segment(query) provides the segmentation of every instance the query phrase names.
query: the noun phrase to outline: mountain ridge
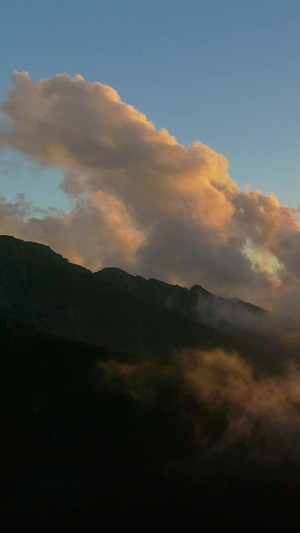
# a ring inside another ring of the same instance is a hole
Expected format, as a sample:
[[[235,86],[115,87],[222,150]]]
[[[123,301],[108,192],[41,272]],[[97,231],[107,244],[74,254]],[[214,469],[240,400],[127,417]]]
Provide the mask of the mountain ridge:
[[[300,343],[299,326],[293,319],[271,313],[265,309],[236,298],[223,298],[208,291],[199,285],[195,285],[189,289],[176,285],[172,285],[152,278],[146,279],[139,275],[133,276],[120,269],[113,267],[107,267],[93,274],[94,276],[119,287],[125,288],[129,292],[140,296],[151,303],[173,312],[180,316],[196,323],[208,325],[221,332],[246,342],[255,348],[262,349],[271,355],[278,358],[293,357],[299,358],[300,354],[299,349]],[[289,342],[292,337],[295,343]]]
[[[129,351],[153,357],[172,358],[177,351],[188,349],[210,349],[218,347],[242,353],[246,358],[252,358],[268,367],[277,366],[277,362],[264,351],[253,349],[248,343],[229,335],[210,326],[192,319],[191,314],[182,317],[176,309],[169,309],[160,305],[155,298],[150,304],[144,294],[134,294],[123,287],[119,287],[101,279],[101,274],[92,272],[80,266],[73,264],[44,245],[24,241],[7,236],[0,236],[0,313],[49,333],[118,350]],[[163,282],[156,282],[162,286],[173,294],[174,287]],[[175,286],[175,291],[181,294],[189,294],[189,290]]]
[[[196,284],[189,288],[187,288],[177,284],[174,285],[164,281],[158,280],[155,278],[145,278],[140,275],[133,275],[128,273],[121,268],[113,267],[106,267],[102,269],[93,273],[95,275],[100,275],[102,279],[105,279],[113,283],[114,283],[113,278],[116,277],[124,281],[134,280],[140,283],[154,283],[162,287],[169,288],[178,289],[182,291],[189,292],[190,294],[197,291],[208,297],[212,297],[217,298],[222,301],[235,302],[240,304],[250,309],[254,312],[270,313],[266,309],[237,298],[227,298],[221,297],[212,293],[200,285]],[[113,276],[110,275],[112,272]]]

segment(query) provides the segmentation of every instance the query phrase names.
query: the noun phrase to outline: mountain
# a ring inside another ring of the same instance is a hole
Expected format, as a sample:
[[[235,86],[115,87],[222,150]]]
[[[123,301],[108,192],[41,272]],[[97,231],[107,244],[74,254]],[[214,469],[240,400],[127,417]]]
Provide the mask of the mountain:
[[[42,331],[74,340],[87,342],[117,350],[123,350],[166,359],[173,357],[178,350],[193,348],[205,349],[218,347],[237,352],[247,358],[251,358],[259,368],[271,371],[281,366],[264,348],[258,345],[253,348],[243,338],[205,323],[197,314],[197,304],[200,295],[211,303],[215,297],[200,287],[189,290],[153,280],[146,281],[139,277],[134,277],[116,269],[106,269],[94,274],[82,267],[73,264],[44,245],[24,241],[8,236],[0,236],[0,313],[25,324],[37,327]],[[254,307],[256,314],[264,312]]]
[[[275,527],[286,528],[287,518],[299,524],[300,468],[299,454],[300,426],[299,372],[293,368],[286,375],[279,361],[265,352],[203,323],[198,311],[199,297],[206,298],[211,310],[217,298],[200,287],[187,289],[129,275],[117,269],[107,269],[94,273],[70,263],[46,246],[0,236],[0,351],[1,429],[0,452],[1,485],[0,514],[2,531],[121,531],[126,530],[152,532],[160,528],[211,531],[260,531]],[[221,301],[222,305],[236,306],[260,317],[270,316],[264,311],[241,302]],[[189,348],[202,350],[195,354]]]
[[[259,307],[235,298],[227,299],[214,295],[197,284],[190,289],[152,279],[147,280],[140,276],[133,276],[117,268],[106,268],[94,274],[96,278],[110,283],[142,298],[152,304],[173,312],[182,317],[194,322],[207,325],[230,336],[248,343],[253,347],[281,360],[292,357],[292,358],[300,359],[300,325],[293,319],[273,314]]]
[[[136,276],[131,275],[120,269],[112,267],[108,267],[94,274],[98,278],[111,283],[117,286],[122,287],[128,291],[139,295],[155,304],[158,304],[179,314],[190,319],[195,320],[205,319],[205,316],[199,316],[199,311],[197,307],[199,300],[208,300],[210,306],[213,307],[213,301],[220,303],[225,303],[231,306],[242,308],[248,310],[253,313],[265,314],[267,311],[257,306],[242,301],[237,299],[226,299],[216,296],[197,284],[189,289],[176,285],[172,285],[152,278],[146,279],[138,275]]]

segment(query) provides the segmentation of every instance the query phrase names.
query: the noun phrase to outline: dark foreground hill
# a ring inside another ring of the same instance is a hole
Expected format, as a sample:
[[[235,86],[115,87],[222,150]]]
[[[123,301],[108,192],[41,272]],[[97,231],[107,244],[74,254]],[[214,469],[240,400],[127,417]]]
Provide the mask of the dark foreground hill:
[[[243,407],[236,405],[232,414],[229,400],[213,403],[192,386],[181,365],[175,362],[165,362],[52,337],[11,321],[0,319],[1,365],[1,517],[2,531],[143,531],[172,530],[176,527],[189,531],[222,531],[227,528],[238,531],[261,531],[275,526],[284,527],[296,520],[299,524],[300,465],[297,455],[299,431],[289,411],[287,426],[276,425],[269,412],[270,428],[263,412],[261,417],[253,414],[255,423],[251,430],[233,434],[231,427]],[[294,439],[291,448],[280,433],[287,429],[287,439]],[[240,384],[235,375],[235,388]]]

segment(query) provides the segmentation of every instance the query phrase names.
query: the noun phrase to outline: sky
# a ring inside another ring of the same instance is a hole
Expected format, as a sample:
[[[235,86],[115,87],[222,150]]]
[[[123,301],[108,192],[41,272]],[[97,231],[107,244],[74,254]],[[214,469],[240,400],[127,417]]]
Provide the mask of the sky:
[[[13,70],[28,71],[34,81],[63,72],[82,75],[87,81],[99,81],[115,88],[125,102],[137,108],[159,127],[164,127],[182,143],[187,146],[196,139],[222,153],[229,160],[231,177],[241,186],[248,184],[265,192],[274,192],[284,204],[296,207],[300,204],[300,127],[298,97],[300,86],[299,57],[300,39],[300,7],[297,1],[262,0],[249,2],[241,0],[149,1],[49,0],[1,0],[1,33],[2,47],[0,81],[0,100],[10,86],[10,76]],[[34,185],[31,180],[29,184],[34,194]],[[11,190],[5,186],[6,195]]]
[[[2,49],[0,79],[1,114],[0,119],[0,195],[2,199],[2,231],[46,242],[68,257],[94,270],[113,263],[130,271],[188,285],[196,282],[225,295],[240,296],[269,307],[294,308],[298,286],[298,207],[300,203],[300,127],[298,98],[300,82],[299,56],[300,44],[300,7],[297,1],[255,0],[250,3],[239,0],[136,1],[0,0]],[[113,92],[87,82],[98,82],[115,90],[128,107],[115,108]],[[90,227],[102,228],[92,240]],[[187,248],[185,257],[174,250]],[[53,227],[58,225],[62,227],[55,237]],[[68,73],[70,77],[56,77],[61,73]],[[14,71],[25,74],[10,77]],[[96,97],[91,87],[99,89]],[[157,127],[154,135],[151,122]]]

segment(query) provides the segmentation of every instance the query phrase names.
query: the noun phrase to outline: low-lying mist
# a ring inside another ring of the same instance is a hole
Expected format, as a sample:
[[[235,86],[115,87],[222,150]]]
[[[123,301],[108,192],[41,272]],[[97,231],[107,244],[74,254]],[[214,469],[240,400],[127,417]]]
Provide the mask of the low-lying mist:
[[[181,362],[185,378],[192,387],[197,399],[214,411],[220,411],[224,417],[226,425],[215,445],[216,449],[226,449],[234,444],[243,442],[247,448],[247,455],[253,458],[279,461],[288,457],[298,461],[300,457],[300,376],[299,369],[291,362],[286,365],[286,370],[283,376],[277,377],[257,377],[251,367],[235,353],[229,354],[221,350],[216,350],[212,352],[198,352],[185,353]]]
[[[211,351],[186,351],[177,356],[176,365],[162,365],[156,362],[144,362],[134,365],[118,363],[112,361],[98,364],[100,372],[99,385],[112,387],[128,395],[146,412],[158,406],[165,412],[170,409],[173,417],[188,422],[189,431],[193,433],[193,438],[190,442],[194,450],[218,453],[241,443],[244,447],[245,458],[278,462],[284,460],[300,461],[300,372],[296,364],[290,361],[286,364],[284,375],[271,377],[257,374],[256,370],[236,353],[228,353],[220,349]]]

